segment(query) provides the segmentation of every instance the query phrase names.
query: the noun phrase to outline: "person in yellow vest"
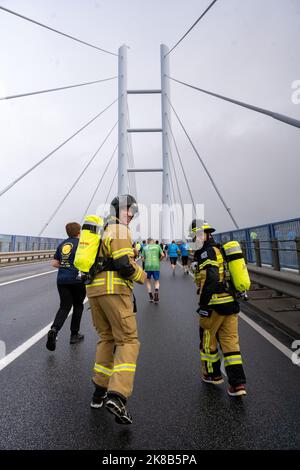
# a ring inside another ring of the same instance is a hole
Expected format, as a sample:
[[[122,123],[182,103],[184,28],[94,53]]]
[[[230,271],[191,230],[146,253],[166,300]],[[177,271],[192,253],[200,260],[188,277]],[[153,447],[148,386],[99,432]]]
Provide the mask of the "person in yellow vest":
[[[141,246],[140,242],[136,242],[136,248],[138,255],[140,255],[141,247]]]
[[[110,207],[110,216],[105,226],[99,251],[99,259],[101,259],[101,272],[97,273],[92,282],[87,285],[87,294],[92,314],[93,322],[100,339],[97,345],[93,381],[95,388],[91,404],[91,408],[101,408],[104,404],[106,409],[115,415],[116,422],[120,424],[132,424],[132,418],[125,404],[132,393],[140,342],[139,344],[133,297],[133,282],[144,284],[146,275],[140,266],[135,262],[131,236],[128,225],[138,211],[136,201],[131,195],[122,195],[114,198]]]
[[[195,243],[194,261],[196,262],[195,281],[200,295],[198,313],[200,317],[200,352],[202,368],[202,380],[207,383],[214,384],[220,384],[224,382],[220,368],[221,362],[217,347],[219,342],[224,358],[224,364],[229,383],[228,394],[232,396],[241,396],[246,394],[245,385],[246,381],[239,344],[238,325],[239,304],[233,291],[227,288],[227,284],[225,279],[224,260],[220,247],[214,241],[212,234],[215,230],[208,224],[200,220],[194,219],[191,228],[191,234]]]

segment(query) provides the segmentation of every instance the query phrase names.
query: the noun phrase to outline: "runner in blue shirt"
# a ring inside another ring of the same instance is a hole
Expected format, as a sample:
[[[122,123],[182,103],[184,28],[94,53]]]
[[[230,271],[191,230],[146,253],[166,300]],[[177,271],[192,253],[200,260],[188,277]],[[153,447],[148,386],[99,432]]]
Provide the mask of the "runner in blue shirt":
[[[176,244],[174,240],[173,240],[171,244],[168,245],[168,254],[171,264],[173,272],[174,275],[175,273],[176,265],[178,257],[178,253],[179,249],[177,244]]]
[[[182,243],[180,246],[181,257],[184,273],[185,274],[189,274],[188,257],[191,250],[188,244],[184,239]]]

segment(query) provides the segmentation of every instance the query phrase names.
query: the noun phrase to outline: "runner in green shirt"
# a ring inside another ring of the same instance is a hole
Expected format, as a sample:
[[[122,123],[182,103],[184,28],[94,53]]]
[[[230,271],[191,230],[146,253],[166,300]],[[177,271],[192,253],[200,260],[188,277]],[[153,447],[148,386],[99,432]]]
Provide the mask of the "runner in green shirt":
[[[145,269],[147,276],[146,284],[149,296],[149,302],[159,302],[159,288],[160,284],[159,280],[160,276],[160,260],[165,256],[162,249],[161,249],[160,245],[154,243],[154,239],[148,238],[148,244],[143,248],[142,255],[142,259],[145,263]],[[154,286],[155,289],[153,297],[151,282],[151,276],[154,280]]]

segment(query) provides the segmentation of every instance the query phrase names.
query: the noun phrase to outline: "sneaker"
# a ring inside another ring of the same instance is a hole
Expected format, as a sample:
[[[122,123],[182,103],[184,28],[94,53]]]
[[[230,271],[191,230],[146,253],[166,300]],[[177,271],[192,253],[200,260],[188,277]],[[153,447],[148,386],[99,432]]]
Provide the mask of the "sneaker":
[[[206,375],[204,375],[203,374],[202,379],[205,383],[209,383],[216,384],[216,385],[224,383],[223,377],[221,376],[216,376],[214,377]]]
[[[50,329],[49,333],[48,331],[47,339],[46,348],[51,351],[54,351],[56,347],[57,335],[57,331],[54,329]]]
[[[149,302],[153,302],[154,298],[153,300],[153,295],[151,291],[149,294]]]
[[[80,334],[81,333],[77,333],[72,335],[71,334],[70,340],[70,344],[74,344],[79,342],[83,340],[84,339],[84,335]]]
[[[231,396],[239,396],[246,395],[246,391],[244,383],[236,386],[230,386],[227,392]]]
[[[105,393],[101,395],[98,393],[97,395],[97,389],[93,395],[92,400],[90,404],[91,408],[97,409],[101,408],[104,404],[105,400],[107,397],[107,393]]]
[[[154,302],[159,302],[159,294],[160,293],[156,292],[154,294]]]
[[[119,424],[132,424],[132,417],[126,408],[125,404],[120,397],[116,396],[111,396],[106,400],[105,405],[106,409],[111,413],[115,415],[115,421]]]

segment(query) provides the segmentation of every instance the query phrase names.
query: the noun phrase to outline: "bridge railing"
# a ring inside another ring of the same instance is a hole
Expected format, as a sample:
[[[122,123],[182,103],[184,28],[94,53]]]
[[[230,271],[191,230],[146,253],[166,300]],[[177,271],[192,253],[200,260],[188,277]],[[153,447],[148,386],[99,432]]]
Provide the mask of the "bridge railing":
[[[40,251],[29,251],[7,252],[0,252],[0,265],[4,265],[17,264],[21,262],[34,262],[45,259],[52,259],[55,252],[55,250],[42,250]]]
[[[250,275],[252,281],[274,290],[278,293],[282,293],[296,298],[300,298],[300,237],[293,242],[295,246],[291,246],[291,240],[285,240],[279,241],[276,239],[271,240],[270,244],[270,248],[264,248],[264,251],[269,250],[269,257],[271,257],[271,262],[269,267],[263,266],[261,248],[261,244],[264,241],[254,240],[252,243],[255,254],[255,264],[253,263],[247,264]],[[281,268],[286,266],[287,257],[290,257],[290,266],[297,267],[298,273],[295,269],[293,272],[281,272]],[[241,244],[246,262],[247,260],[247,243],[241,240]]]
[[[63,240],[56,238],[38,237],[17,235],[4,234],[0,234],[0,253],[3,252],[37,251],[50,250],[55,250],[59,244]]]
[[[246,262],[255,263],[257,267],[261,267],[264,265],[271,266],[274,270],[279,271],[283,268],[288,267],[299,272],[300,274],[300,237],[297,237],[294,241],[288,240],[279,240],[275,238],[271,240],[261,240],[257,239],[250,242],[242,239],[240,242]],[[249,251],[251,254],[251,260],[249,260]],[[254,253],[254,258],[252,254],[252,253]]]
[[[256,263],[256,248],[255,241],[259,239],[260,245],[260,254],[262,264],[273,265],[273,255],[272,244],[275,239],[278,243],[280,268],[284,268],[299,269],[298,250],[296,243],[297,237],[300,237],[300,218],[298,218],[248,228],[215,234],[214,235],[215,240],[220,243],[224,243],[228,241],[235,240],[246,243],[246,250],[247,258],[250,263]]]

